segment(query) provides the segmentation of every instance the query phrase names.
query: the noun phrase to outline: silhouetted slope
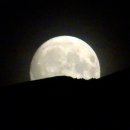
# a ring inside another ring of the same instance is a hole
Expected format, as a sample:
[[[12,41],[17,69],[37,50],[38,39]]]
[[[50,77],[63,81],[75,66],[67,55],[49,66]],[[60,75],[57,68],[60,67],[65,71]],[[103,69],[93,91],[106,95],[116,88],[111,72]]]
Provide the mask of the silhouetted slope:
[[[28,128],[35,127],[57,127],[61,126],[62,127],[91,128],[109,128],[107,129],[114,128],[124,128],[124,126],[130,126],[129,121],[129,95],[130,79],[129,72],[130,74],[130,69],[126,69],[126,70],[118,72],[109,76],[103,77],[97,80],[93,79],[88,81],[84,80],[79,80],[73,79],[69,77],[57,77],[40,80],[35,81],[31,81],[6,87],[1,88],[1,96],[3,100],[4,104],[3,113],[3,121],[8,122],[10,125],[15,126],[23,127],[28,126]]]
[[[129,77],[130,71],[130,69],[126,69],[126,70],[121,71],[98,79],[85,80],[83,79],[74,79],[70,77],[63,76],[48,78],[34,81],[30,81],[6,87],[0,88],[6,91],[7,90],[15,90],[21,92],[23,91],[23,93],[27,91],[41,92],[43,96],[51,95],[49,96],[56,95],[54,96],[62,95],[60,96],[70,95],[74,96],[72,95],[79,96],[77,95],[86,96],[92,91],[98,91],[100,88],[100,90],[109,91],[125,91],[129,89],[129,84],[130,86],[129,80],[130,82],[130,75]]]

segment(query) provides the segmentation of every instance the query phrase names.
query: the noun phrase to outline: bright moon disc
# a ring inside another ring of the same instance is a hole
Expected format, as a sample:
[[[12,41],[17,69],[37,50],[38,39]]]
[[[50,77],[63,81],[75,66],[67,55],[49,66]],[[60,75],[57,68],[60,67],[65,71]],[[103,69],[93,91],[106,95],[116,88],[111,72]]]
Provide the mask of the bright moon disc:
[[[30,76],[31,80],[43,79],[45,78],[59,76],[68,76],[70,77],[79,79],[82,78],[87,80],[93,78],[100,78],[100,66],[99,61],[95,52],[94,51],[87,43],[80,39],[75,37],[69,36],[58,36],[47,41],[39,47],[32,59],[30,71]]]

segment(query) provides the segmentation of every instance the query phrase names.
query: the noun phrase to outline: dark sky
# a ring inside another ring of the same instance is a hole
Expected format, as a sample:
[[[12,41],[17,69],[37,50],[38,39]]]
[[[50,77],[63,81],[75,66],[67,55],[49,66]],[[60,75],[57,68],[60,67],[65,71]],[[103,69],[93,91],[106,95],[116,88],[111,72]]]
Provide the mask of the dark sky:
[[[0,3],[0,60],[0,81],[1,85],[14,84],[14,83],[28,81],[29,79],[29,72],[30,64],[32,57],[37,49],[42,43],[51,38],[56,36],[63,35],[69,35],[77,37],[87,42],[95,51],[99,58],[100,63],[101,67],[101,76],[107,75],[115,72],[121,69],[127,68],[130,64],[130,47],[129,42],[130,30],[129,10],[128,3],[122,2],[100,2],[95,3],[90,2],[62,1],[60,3],[55,1],[30,2],[26,2],[12,1],[7,0]]]

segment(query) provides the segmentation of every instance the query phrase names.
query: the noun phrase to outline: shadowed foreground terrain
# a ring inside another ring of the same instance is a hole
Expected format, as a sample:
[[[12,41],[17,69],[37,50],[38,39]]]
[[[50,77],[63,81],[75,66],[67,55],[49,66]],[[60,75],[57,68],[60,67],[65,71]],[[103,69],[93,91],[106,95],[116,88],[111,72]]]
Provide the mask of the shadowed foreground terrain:
[[[129,112],[130,94],[129,90],[130,84],[130,69],[126,69],[126,70],[118,72],[114,74],[101,78],[97,80],[93,79],[88,81],[82,80],[73,79],[69,77],[57,77],[40,80],[27,82],[10,86],[0,88],[1,100],[1,116],[2,120],[1,125],[2,123],[6,127],[20,129],[35,129],[42,128],[46,130],[55,128],[61,130],[66,128],[66,130],[70,128],[75,129],[81,129],[86,130],[90,128],[94,130],[98,128],[103,129],[119,128],[126,129],[130,129],[130,116]]]

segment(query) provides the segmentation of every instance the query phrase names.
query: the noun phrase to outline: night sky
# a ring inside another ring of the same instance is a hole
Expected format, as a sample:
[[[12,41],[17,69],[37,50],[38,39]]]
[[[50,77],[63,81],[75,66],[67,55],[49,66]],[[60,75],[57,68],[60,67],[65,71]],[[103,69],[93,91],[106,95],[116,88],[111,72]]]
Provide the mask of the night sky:
[[[99,59],[101,67],[101,76],[104,76],[126,68],[130,66],[130,45],[129,40],[130,30],[129,10],[128,3],[120,2],[113,2],[107,1],[95,3],[78,1],[80,2],[72,1],[67,2],[62,1],[59,3],[55,1],[51,1],[33,2],[32,1],[28,2],[10,1],[6,0],[1,2],[0,3],[0,65],[0,81],[1,85],[7,85],[30,80],[29,77],[29,72],[31,60],[35,52],[40,45],[47,40],[56,36],[64,35],[68,35],[77,37],[83,40],[89,44],[95,51]]]

